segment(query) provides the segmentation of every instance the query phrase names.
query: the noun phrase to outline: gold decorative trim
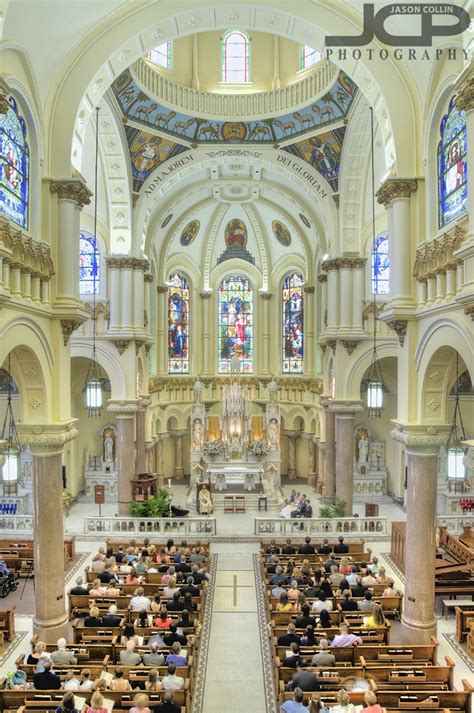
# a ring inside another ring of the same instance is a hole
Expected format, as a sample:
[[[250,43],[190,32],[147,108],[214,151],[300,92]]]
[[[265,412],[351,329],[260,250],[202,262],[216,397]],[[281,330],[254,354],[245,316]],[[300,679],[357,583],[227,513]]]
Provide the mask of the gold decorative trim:
[[[92,193],[83,182],[77,179],[63,179],[65,180],[53,181],[50,184],[50,192],[57,195],[59,200],[64,199],[70,200],[76,203],[81,209],[86,205],[90,204]]]
[[[390,320],[386,322],[387,326],[397,334],[400,346],[403,347],[406,335],[408,322],[407,320]]]
[[[62,319],[60,320],[63,337],[64,346],[67,346],[69,340],[72,335],[81,325],[85,320],[70,318],[72,319]]]
[[[128,347],[130,342],[130,340],[122,340],[118,339],[120,340],[112,340],[112,342],[115,346],[120,355],[122,355]]]
[[[357,256],[342,256],[344,257],[334,258],[326,260],[321,264],[321,268],[326,271],[344,269],[359,269],[364,267],[366,262],[366,258]],[[317,280],[322,281],[320,277],[319,275]]]
[[[5,115],[10,107],[10,105],[8,101],[8,97],[10,93],[9,88],[3,78],[0,78],[0,115]]]
[[[314,294],[315,290],[315,287],[311,285],[304,285],[303,289],[304,293],[310,294]]]
[[[150,268],[150,264],[147,259],[127,256],[109,256],[105,258],[108,269],[126,269],[141,270],[146,273]]]
[[[335,340],[328,340],[327,343],[328,347],[335,353],[336,349],[337,341]]]
[[[389,178],[380,187],[376,194],[377,202],[387,208],[393,200],[404,198],[410,198],[411,194],[416,191],[418,187],[418,183],[416,179],[393,178]]]
[[[348,355],[351,355],[356,348],[358,343],[357,341],[353,340],[342,340],[342,344],[346,351]]]
[[[147,283],[149,283],[153,282],[154,279],[152,274],[150,273],[145,273],[144,277],[144,281]]]
[[[160,294],[166,294],[168,291],[168,287],[165,285],[158,285],[157,288],[157,293]]]
[[[323,273],[322,273],[318,275],[317,279],[319,283],[327,283],[327,275]]]
[[[200,295],[201,299],[206,300],[210,299],[212,295],[212,292],[208,291],[204,291],[206,292],[200,292]]]

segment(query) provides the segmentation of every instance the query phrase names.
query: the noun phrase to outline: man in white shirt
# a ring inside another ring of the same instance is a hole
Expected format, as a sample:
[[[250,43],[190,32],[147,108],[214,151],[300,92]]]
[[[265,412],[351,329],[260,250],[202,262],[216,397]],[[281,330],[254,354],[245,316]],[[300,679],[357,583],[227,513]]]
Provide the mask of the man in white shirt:
[[[64,681],[61,688],[65,691],[75,691],[79,690],[80,686],[80,681],[75,676],[73,671],[67,671]]]
[[[168,664],[168,671],[167,675],[163,677],[162,682],[165,690],[179,691],[184,689],[184,678],[176,675],[176,668],[175,664]]]
[[[346,577],[348,583],[350,587],[356,586],[360,578],[357,572],[357,567],[352,565],[351,569],[351,573]]]
[[[151,606],[151,602],[149,598],[144,595],[144,590],[142,587],[138,587],[134,595],[131,600],[131,610],[137,612],[145,610],[146,612],[150,611]]]

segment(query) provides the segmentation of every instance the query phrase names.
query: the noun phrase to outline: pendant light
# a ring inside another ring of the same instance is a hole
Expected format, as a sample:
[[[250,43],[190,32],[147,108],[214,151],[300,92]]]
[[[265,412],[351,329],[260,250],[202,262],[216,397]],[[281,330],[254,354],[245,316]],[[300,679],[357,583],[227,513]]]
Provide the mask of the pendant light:
[[[384,403],[384,384],[377,351],[377,323],[376,300],[376,293],[374,289],[373,296],[373,347],[371,363],[368,374],[366,397],[366,404],[369,418],[380,418]],[[370,106],[371,126],[371,167],[372,189],[372,254],[373,265],[375,264],[376,250],[375,198],[375,167],[374,144],[374,119],[373,108]]]
[[[455,395],[455,404],[452,422],[446,445],[447,465],[447,471],[448,479],[454,479],[456,484],[457,479],[462,477],[463,481],[465,476],[465,469],[462,461],[466,451],[462,445],[462,441],[466,441],[466,436],[460,407],[459,388],[459,357],[456,351],[456,372]]]
[[[99,128],[99,107],[96,107],[95,155],[94,190],[94,228],[93,235],[94,239],[93,262],[93,299],[92,303],[93,307],[92,316],[92,352],[85,384],[86,406],[90,418],[95,418],[100,417],[103,404],[103,380],[100,376],[96,348],[96,287],[97,265],[97,217],[98,195],[98,150]]]
[[[0,449],[1,461],[3,468],[3,480],[5,484],[10,483],[14,483],[16,489],[16,484],[18,477],[19,457],[22,449],[14,417],[12,406],[12,385],[13,381],[11,375],[11,352],[8,357],[8,380],[7,403],[5,415],[0,440]]]

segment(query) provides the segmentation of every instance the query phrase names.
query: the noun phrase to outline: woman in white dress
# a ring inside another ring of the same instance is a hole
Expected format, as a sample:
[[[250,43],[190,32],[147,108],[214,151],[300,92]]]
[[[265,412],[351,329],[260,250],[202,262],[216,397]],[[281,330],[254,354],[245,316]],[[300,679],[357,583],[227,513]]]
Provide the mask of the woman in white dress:
[[[279,513],[279,516],[286,519],[290,519],[291,513],[295,508],[295,503],[297,502],[299,494],[293,489],[291,492],[290,497],[286,500],[285,500]]]

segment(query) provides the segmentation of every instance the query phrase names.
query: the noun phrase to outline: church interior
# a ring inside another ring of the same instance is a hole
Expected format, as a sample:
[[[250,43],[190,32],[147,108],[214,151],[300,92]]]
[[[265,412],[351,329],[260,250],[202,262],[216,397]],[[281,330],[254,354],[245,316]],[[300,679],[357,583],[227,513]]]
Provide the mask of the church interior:
[[[399,51],[375,37],[368,48],[328,49],[330,37],[362,32],[362,9],[352,2],[180,0],[0,0],[0,426],[0,710],[93,713],[115,710],[136,713],[299,712],[370,713],[429,710],[471,713],[474,682],[474,190],[468,165],[474,148],[474,71],[471,30],[433,38],[432,48]],[[406,18],[391,18],[392,32],[407,33]],[[466,16],[471,2],[456,2]]]

